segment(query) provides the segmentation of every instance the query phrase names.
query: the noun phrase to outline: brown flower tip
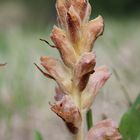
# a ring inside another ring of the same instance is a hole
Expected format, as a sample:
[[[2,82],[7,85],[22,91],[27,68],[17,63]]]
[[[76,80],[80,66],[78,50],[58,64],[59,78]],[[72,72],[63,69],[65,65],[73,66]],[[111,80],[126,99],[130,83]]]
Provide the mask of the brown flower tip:
[[[118,130],[116,125],[112,120],[108,119],[106,120],[104,120],[98,123],[92,128],[90,129],[88,133],[87,140],[122,140],[122,138]]]
[[[79,110],[75,105],[74,101],[72,99],[69,95],[65,95],[58,101],[56,101],[56,104],[52,105],[51,110],[57,114],[58,116],[64,120],[68,127],[71,132],[76,133],[81,124],[82,118],[81,120],[81,115]]]

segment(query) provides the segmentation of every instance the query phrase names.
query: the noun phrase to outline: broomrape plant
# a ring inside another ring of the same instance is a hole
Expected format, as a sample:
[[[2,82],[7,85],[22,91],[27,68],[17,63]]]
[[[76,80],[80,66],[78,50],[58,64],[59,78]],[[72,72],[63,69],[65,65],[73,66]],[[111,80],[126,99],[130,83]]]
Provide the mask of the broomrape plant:
[[[87,136],[84,136],[84,123],[85,115],[90,108],[94,101],[97,94],[101,88],[110,77],[110,73],[107,66],[96,67],[96,56],[94,51],[92,52],[93,46],[97,38],[103,34],[104,28],[104,21],[101,15],[96,18],[96,19],[88,21],[91,13],[91,6],[87,0],[56,0],[56,7],[58,18],[58,26],[54,26],[51,35],[51,39],[55,45],[51,45],[45,40],[51,47],[55,48],[59,51],[62,61],[48,56],[41,57],[41,64],[47,72],[45,72],[37,65],[36,65],[39,70],[48,78],[55,80],[58,85],[56,88],[55,103],[51,105],[51,110],[57,114],[65,123],[67,127],[73,135],[73,140],[121,140],[121,135],[120,135],[116,126],[112,120],[104,120],[98,123],[92,128],[88,132]]]

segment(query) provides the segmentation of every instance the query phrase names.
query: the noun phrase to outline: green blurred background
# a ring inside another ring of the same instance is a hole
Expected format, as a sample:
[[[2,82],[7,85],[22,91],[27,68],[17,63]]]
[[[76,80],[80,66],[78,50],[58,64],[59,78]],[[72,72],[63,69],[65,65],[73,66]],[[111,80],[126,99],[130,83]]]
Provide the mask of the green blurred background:
[[[63,123],[55,114],[50,111],[48,102],[51,101],[53,104],[54,89],[55,83],[43,77],[33,64],[35,62],[39,64],[39,58],[43,55],[52,55],[59,58],[58,52],[54,49],[50,48],[44,43],[39,41],[40,37],[49,40],[49,36],[52,27],[56,22],[55,0],[0,0],[0,63],[7,62],[8,64],[0,70],[0,140],[34,140],[34,131],[39,130],[42,134],[45,140],[54,140],[58,139],[66,140],[64,139],[70,140],[71,139]],[[94,118],[95,122],[102,119],[103,116],[111,117],[113,119],[118,123],[122,115],[128,109],[128,102],[126,95],[122,89],[121,84],[125,87],[132,102],[140,91],[140,62],[139,64],[140,56],[140,0],[115,0],[117,1],[109,0],[108,1],[102,0],[90,0],[93,9],[91,18],[93,18],[100,14],[104,17],[106,26],[105,29],[104,36],[98,39],[95,45],[95,49],[97,54],[98,65],[107,64],[112,72],[112,76],[99,95],[93,106]],[[120,77],[119,81],[111,69],[115,69]]]

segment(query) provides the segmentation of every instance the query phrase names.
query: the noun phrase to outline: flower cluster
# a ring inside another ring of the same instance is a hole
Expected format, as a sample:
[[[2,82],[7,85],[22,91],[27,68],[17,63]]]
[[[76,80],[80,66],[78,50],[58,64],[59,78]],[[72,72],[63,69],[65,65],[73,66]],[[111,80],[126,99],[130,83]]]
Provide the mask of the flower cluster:
[[[96,18],[96,19],[88,21],[91,13],[91,6],[87,0],[57,0],[56,5],[57,12],[58,16],[58,26],[54,26],[51,35],[51,39],[54,43],[53,47],[59,51],[62,61],[49,56],[41,57],[41,64],[47,72],[42,71],[42,69],[37,66],[40,71],[48,78],[55,80],[58,85],[56,88],[56,94],[55,98],[56,102],[51,106],[51,110],[64,120],[70,131],[74,134],[79,133],[83,120],[83,114],[85,114],[91,106],[98,92],[108,79],[110,77],[110,73],[107,66],[96,67],[96,57],[95,52],[92,52],[93,46],[96,40],[99,36],[103,34],[104,28],[104,21],[101,15]]]

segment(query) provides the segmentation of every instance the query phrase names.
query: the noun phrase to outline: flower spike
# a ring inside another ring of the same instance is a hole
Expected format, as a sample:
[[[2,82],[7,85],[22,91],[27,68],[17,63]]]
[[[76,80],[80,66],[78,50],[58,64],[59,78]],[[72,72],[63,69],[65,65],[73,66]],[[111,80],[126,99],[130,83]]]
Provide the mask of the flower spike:
[[[58,18],[57,16],[59,26],[54,26],[51,33],[50,37],[54,45],[50,45],[46,40],[41,40],[46,42],[50,46],[57,49],[59,51],[62,62],[61,60],[46,56],[41,58],[41,65],[45,68],[46,72],[42,71],[42,70],[39,66],[35,64],[38,69],[48,78],[55,80],[58,86],[55,88],[56,95],[54,96],[55,102],[51,107],[51,110],[59,116],[65,123],[67,127],[74,136],[74,140],[84,140],[84,117],[87,112],[91,107],[97,95],[110,76],[111,75],[107,66],[96,67],[96,58],[95,51],[92,52],[95,42],[99,36],[103,35],[104,29],[104,20],[102,16],[99,16],[93,20],[89,20],[91,12],[91,6],[88,0],[56,0],[56,7]],[[100,122],[91,129],[88,134],[87,140],[94,140],[92,139],[101,140],[106,140],[107,137],[110,140],[120,140],[121,137],[118,131],[111,121],[106,121]]]

